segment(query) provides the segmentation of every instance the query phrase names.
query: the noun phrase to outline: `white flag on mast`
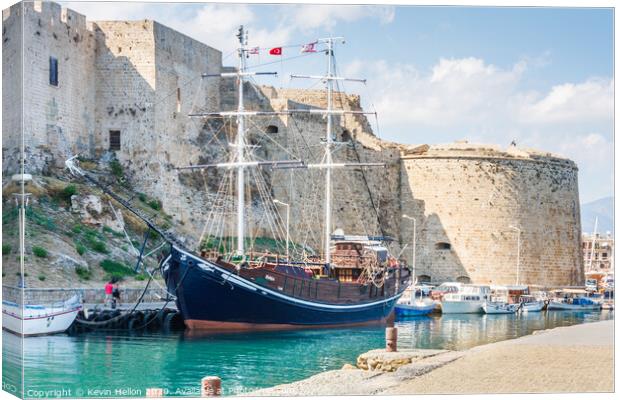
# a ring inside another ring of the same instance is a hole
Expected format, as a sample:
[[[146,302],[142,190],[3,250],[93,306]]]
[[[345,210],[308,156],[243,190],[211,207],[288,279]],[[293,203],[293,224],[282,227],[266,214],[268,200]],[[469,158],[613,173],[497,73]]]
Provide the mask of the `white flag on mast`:
[[[318,51],[315,49],[315,45],[318,43],[316,41],[311,43],[303,45],[301,49],[301,53],[312,53]]]

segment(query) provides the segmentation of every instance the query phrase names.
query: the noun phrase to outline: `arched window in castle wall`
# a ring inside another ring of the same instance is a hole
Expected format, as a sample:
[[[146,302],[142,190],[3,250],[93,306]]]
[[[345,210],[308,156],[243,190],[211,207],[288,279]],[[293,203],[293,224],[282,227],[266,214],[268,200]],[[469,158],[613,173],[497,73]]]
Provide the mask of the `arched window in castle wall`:
[[[419,283],[430,283],[431,281],[431,276],[427,275],[419,275],[417,278]]]
[[[342,141],[344,142],[348,142],[352,141],[352,137],[350,131],[349,131],[345,129],[342,133]]]
[[[450,250],[451,248],[451,244],[446,242],[438,242],[435,244],[435,248],[438,250]]]
[[[278,127],[274,125],[270,125],[266,128],[265,132],[268,134],[274,134],[278,133]]]
[[[467,276],[460,276],[456,278],[456,282],[467,284],[471,283],[471,279]]]

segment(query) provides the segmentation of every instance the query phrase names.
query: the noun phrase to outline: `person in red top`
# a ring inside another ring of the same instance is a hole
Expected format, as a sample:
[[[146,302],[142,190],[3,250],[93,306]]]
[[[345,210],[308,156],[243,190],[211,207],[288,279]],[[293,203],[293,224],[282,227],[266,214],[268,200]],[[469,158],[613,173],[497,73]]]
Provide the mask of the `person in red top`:
[[[113,291],[114,286],[113,282],[110,279],[105,285],[105,305],[111,304]]]

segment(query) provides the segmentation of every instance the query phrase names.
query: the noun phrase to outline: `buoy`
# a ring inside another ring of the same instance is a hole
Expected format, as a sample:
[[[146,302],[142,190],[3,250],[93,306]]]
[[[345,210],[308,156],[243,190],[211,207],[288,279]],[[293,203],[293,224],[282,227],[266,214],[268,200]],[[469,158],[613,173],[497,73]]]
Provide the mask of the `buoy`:
[[[216,376],[207,376],[201,379],[201,397],[212,397],[221,395],[221,379]]]

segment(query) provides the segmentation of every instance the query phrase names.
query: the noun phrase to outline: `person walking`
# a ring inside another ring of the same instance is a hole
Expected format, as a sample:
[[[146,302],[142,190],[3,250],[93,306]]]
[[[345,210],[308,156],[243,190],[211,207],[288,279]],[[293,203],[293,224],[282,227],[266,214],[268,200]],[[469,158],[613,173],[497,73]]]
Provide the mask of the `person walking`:
[[[106,283],[104,287],[105,293],[104,307],[111,306],[113,298],[113,292],[114,286],[112,278],[111,280],[110,280]]]

